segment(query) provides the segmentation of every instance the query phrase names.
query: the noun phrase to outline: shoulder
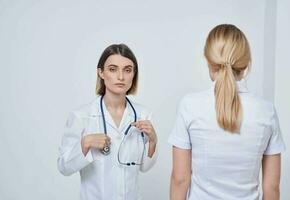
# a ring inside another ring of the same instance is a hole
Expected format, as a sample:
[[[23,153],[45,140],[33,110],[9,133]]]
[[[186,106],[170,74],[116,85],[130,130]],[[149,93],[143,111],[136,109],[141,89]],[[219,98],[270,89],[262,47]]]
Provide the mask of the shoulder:
[[[209,90],[204,90],[202,91],[189,93],[183,96],[179,103],[179,109],[183,109],[187,110],[196,107],[198,108],[204,104],[208,104],[206,103],[211,102],[215,99],[212,98],[213,94],[214,93],[210,90],[212,89],[207,89]]]
[[[275,107],[273,103],[261,97],[251,93],[250,93],[246,96],[242,96],[243,99],[242,104],[244,104],[244,106],[247,106],[250,110],[254,111],[255,110],[259,112],[259,113],[272,118],[275,114]]]
[[[79,117],[81,118],[90,116],[94,110],[97,111],[98,107],[98,98],[100,97],[97,97],[91,100],[91,101],[81,105],[77,107],[70,112],[70,115],[77,116],[75,117]]]

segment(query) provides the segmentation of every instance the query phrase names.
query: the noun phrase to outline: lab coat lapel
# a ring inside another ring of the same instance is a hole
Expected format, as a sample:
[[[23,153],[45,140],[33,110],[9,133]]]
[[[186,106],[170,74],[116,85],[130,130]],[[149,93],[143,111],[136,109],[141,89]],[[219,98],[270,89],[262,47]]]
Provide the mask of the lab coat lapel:
[[[107,125],[111,126],[112,128],[118,131],[118,128],[117,128],[115,123],[112,117],[111,116],[111,115],[107,109],[105,104],[103,101],[103,109],[105,118],[106,124]],[[101,102],[100,101],[101,96],[99,99],[99,111],[101,114],[102,116],[100,105]]]
[[[115,129],[115,130],[123,133],[126,130],[130,123],[134,122],[134,113],[131,107],[127,101],[126,106],[126,107],[123,114],[122,119],[120,123],[119,128],[117,128],[115,123],[111,116],[107,110],[105,105],[103,105],[104,113],[107,126],[108,125]],[[100,123],[104,123],[102,121],[102,115],[100,107],[100,100],[101,96],[98,96],[94,101],[92,104],[91,115],[93,117],[98,117],[101,119],[100,121],[99,119]],[[103,127],[103,125],[104,124],[100,124],[101,127]],[[134,103],[132,102],[131,102],[132,104]]]
[[[100,106],[100,102],[101,96],[99,96],[92,102],[91,111],[91,117],[100,119],[99,120],[99,126],[102,127],[100,131],[100,132],[104,132],[103,122],[101,109]],[[116,126],[113,120],[107,110],[105,105],[103,105],[104,113],[106,123],[107,127],[108,125],[117,130]],[[108,132],[108,127],[107,130]]]

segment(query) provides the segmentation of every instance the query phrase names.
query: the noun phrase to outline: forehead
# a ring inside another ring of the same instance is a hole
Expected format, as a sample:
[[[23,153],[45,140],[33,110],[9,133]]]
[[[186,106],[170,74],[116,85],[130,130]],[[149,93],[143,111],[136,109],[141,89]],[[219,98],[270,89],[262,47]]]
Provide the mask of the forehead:
[[[112,55],[108,57],[104,65],[106,66],[111,65],[122,66],[126,66],[131,65],[129,66],[134,66],[134,63],[129,59],[121,55],[117,54],[113,55]]]

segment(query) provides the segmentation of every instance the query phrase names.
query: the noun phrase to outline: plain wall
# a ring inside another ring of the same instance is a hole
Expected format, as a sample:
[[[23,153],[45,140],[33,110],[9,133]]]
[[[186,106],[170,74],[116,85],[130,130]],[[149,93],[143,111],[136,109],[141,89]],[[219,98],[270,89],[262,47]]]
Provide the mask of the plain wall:
[[[290,42],[284,31],[290,31],[282,25],[290,18],[284,6],[290,6],[285,0],[277,5],[277,32],[271,30],[276,30],[276,1],[225,0],[217,1],[212,0],[175,2],[161,1],[114,1],[35,1],[31,0],[23,1],[0,0],[0,89],[1,93],[0,104],[0,199],[10,200],[23,199],[63,199],[79,199],[79,173],[68,177],[62,176],[57,170],[56,164],[58,149],[67,115],[69,111],[93,99],[96,79],[96,67],[98,59],[103,49],[112,43],[127,43],[136,55],[140,68],[140,77],[138,94],[134,99],[152,109],[159,138],[159,160],[155,167],[146,174],[141,174],[141,189],[145,199],[168,199],[171,164],[171,147],[166,143],[175,115],[176,108],[179,101],[186,93],[203,90],[211,85],[206,64],[203,55],[203,48],[206,37],[211,28],[220,23],[234,23],[247,35],[251,46],[253,61],[251,73],[248,79],[248,86],[251,91],[271,101],[275,99],[283,130],[289,130],[287,123],[289,112],[285,99],[285,90],[289,81],[283,71],[289,63],[286,58],[288,47],[284,41]],[[281,189],[282,197],[288,196],[286,188],[290,185],[284,177]],[[289,174],[287,166],[288,158],[284,160],[282,177]],[[276,51],[266,50],[275,46],[277,41]]]
[[[283,133],[283,137],[286,144],[287,151],[282,155],[282,164],[281,187],[281,200],[285,200],[290,199],[289,187],[290,183],[290,171],[289,173],[290,165],[289,149],[290,139],[290,125],[289,121],[290,113],[290,93],[289,87],[290,83],[289,79],[290,71],[290,61],[289,57],[290,47],[290,38],[289,40],[290,32],[290,24],[289,26],[290,14],[289,12],[290,8],[290,2],[286,0],[278,0],[277,3],[277,20],[276,37],[275,70],[275,104],[280,121],[280,127]]]

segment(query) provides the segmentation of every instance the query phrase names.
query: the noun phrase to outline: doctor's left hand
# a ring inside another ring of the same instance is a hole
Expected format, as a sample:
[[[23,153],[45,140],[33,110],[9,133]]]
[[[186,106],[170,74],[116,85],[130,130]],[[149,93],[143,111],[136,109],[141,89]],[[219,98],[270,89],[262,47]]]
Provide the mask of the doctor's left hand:
[[[149,143],[148,156],[151,157],[152,157],[155,151],[157,143],[157,136],[155,131],[154,128],[149,120],[142,120],[135,122],[130,125],[134,126],[142,132],[147,135],[148,139],[149,139]]]
[[[155,143],[156,145],[157,141],[157,136],[155,132],[154,128],[149,120],[142,120],[135,122],[130,125],[134,126],[142,132],[146,134],[149,140],[149,142]]]

